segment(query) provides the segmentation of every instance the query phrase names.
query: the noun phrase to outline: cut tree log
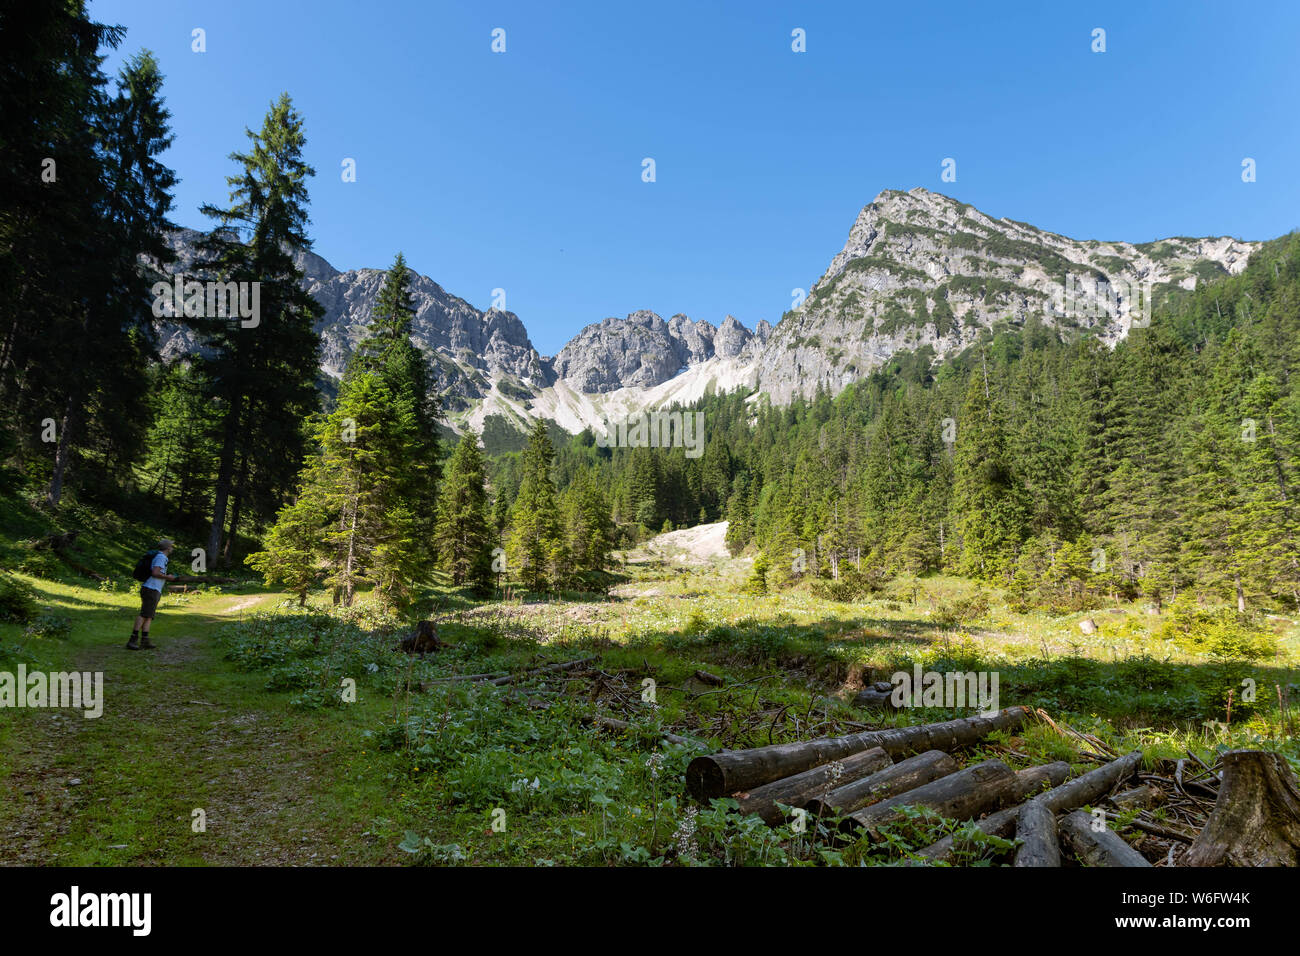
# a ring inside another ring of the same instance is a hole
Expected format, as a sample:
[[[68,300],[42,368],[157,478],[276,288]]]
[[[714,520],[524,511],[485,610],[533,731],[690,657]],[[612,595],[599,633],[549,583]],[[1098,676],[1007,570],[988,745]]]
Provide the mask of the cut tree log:
[[[1016,791],[1016,773],[1002,761],[993,758],[874,804],[847,817],[849,827],[862,828],[870,839],[877,838],[881,827],[898,820],[901,815],[900,808],[906,806],[929,808],[949,818],[967,820],[1000,806],[1013,798]]]
[[[1103,823],[1098,826],[1095,818],[1090,814],[1077,810],[1064,816],[1059,825],[1062,834],[1074,852],[1085,865],[1096,867],[1150,867],[1151,865],[1143,856]]]
[[[685,779],[689,793],[702,803],[732,793],[751,790],[759,786],[874,747],[881,747],[893,757],[932,750],[950,751],[976,743],[994,731],[1015,729],[1022,725],[1030,712],[1024,707],[1012,707],[990,717],[976,717],[919,726],[870,731],[844,736],[737,751],[725,751],[695,758],[688,766]]]
[[[810,801],[824,794],[833,781],[843,783],[877,776],[876,771],[891,767],[892,759],[882,748],[877,747],[847,757],[840,761],[827,764],[764,785],[747,792],[740,792],[733,795],[740,805],[739,810],[746,815],[757,813],[770,826],[784,820],[784,814],[775,804],[780,803],[799,808],[806,808]],[[837,779],[833,774],[837,762],[841,771]]]
[[[1032,798],[1042,802],[1055,813],[1062,813],[1096,801],[1103,797],[1117,785],[1131,777],[1141,763],[1142,751],[1135,751]],[[990,836],[1007,837],[1013,832],[1019,812],[1018,806],[990,814],[975,825],[983,833]],[[951,861],[956,848],[953,836],[948,836],[917,853],[918,863],[927,864]]]
[[[1062,864],[1058,839],[1056,817],[1052,810],[1038,800],[1030,800],[1020,806],[1016,819],[1016,836],[1020,843],[1014,858],[1014,867],[1058,867]]]
[[[1167,798],[1162,790],[1149,784],[1143,784],[1137,787],[1117,793],[1108,798],[1112,805],[1121,810],[1140,809],[1146,809],[1164,802]]]
[[[1017,803],[1047,788],[1059,786],[1065,781],[1069,774],[1069,764],[1063,760],[1049,764],[1029,767],[1017,771],[1017,791],[1015,797]]]
[[[925,784],[959,771],[960,767],[951,756],[941,751],[933,750],[906,759],[855,781],[839,787],[807,803],[808,814],[814,818],[844,816],[893,796],[910,791]]]
[[[1208,821],[1182,860],[1184,866],[1300,866],[1300,785],[1283,756],[1276,753],[1254,750],[1235,750],[1222,755],[1222,778],[1217,799]]]

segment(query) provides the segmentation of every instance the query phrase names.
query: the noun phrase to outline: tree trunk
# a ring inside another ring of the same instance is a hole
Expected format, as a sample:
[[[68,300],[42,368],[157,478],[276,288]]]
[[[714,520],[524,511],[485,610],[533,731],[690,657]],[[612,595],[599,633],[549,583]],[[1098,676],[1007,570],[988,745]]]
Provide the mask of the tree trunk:
[[[353,575],[358,504],[354,495],[351,511],[351,522],[347,554],[345,565],[343,603],[345,607],[351,607],[353,602],[355,585]]]
[[[221,554],[221,564],[225,565],[230,563],[235,542],[243,504],[246,492],[248,473],[248,452],[246,448],[241,453],[238,482],[235,486],[228,533]]]
[[[1245,596],[1241,581],[1241,574],[1237,572],[1234,577],[1238,613],[1243,615],[1246,611]]]
[[[236,445],[239,431],[240,408],[238,402],[232,402],[224,423],[223,438],[219,467],[213,493],[213,516],[210,528],[207,551],[207,558],[215,562],[220,552],[228,499],[230,493]]]
[[[1141,751],[1134,752],[1088,772],[1033,799],[1042,803],[1055,813],[1065,812],[1101,799],[1117,785],[1131,777],[1141,763]],[[991,814],[976,824],[978,829],[988,835],[1004,837],[1013,831],[1019,812],[1018,806]],[[951,859],[955,848],[953,837],[948,836],[916,854],[923,863],[945,862]]]
[[[1251,750],[1237,750],[1223,754],[1222,778],[1215,806],[1205,826],[1196,838],[1183,861],[1185,866],[1300,866],[1300,786],[1285,759],[1280,754]]]
[[[1040,801],[1030,800],[1020,806],[1016,821],[1016,836],[1021,845],[1015,850],[1014,867],[1060,867],[1061,859],[1055,814]]]
[[[1099,830],[1095,828],[1095,818],[1088,814],[1077,810],[1065,816],[1060,823],[1060,830],[1081,862],[1091,867],[1151,867],[1150,863],[1112,830],[1103,824]]]
[[[1002,761],[994,759],[974,765],[911,790],[891,797],[848,816],[849,826],[862,828],[872,840],[877,838],[881,827],[897,821],[901,816],[899,808],[905,806],[926,807],[952,819],[967,820],[991,809],[995,809],[1014,798],[1017,784],[1016,774]]]
[[[941,751],[933,750],[909,758],[856,781],[840,786],[821,797],[808,802],[807,809],[813,817],[841,817],[893,796],[906,792],[958,771],[960,767],[952,757]]]
[[[84,406],[84,402],[77,393],[69,394],[65,407],[65,411],[59,429],[53,472],[47,491],[47,501],[52,507],[57,507],[61,499],[66,475],[72,452],[72,437],[79,430]]]
[[[808,809],[810,815],[817,817],[817,811],[813,806],[832,784],[832,763],[824,765],[769,783],[750,791],[733,794],[744,814],[758,814],[768,825],[774,825],[784,820],[784,813],[776,806],[778,802],[789,806]],[[835,783],[846,784],[863,778],[870,779],[880,775],[875,772],[891,766],[892,760],[882,748],[876,747],[847,757],[838,762],[841,772]]]
[[[911,727],[869,731],[837,738],[821,738],[811,741],[776,745],[741,751],[725,751],[695,758],[687,767],[686,781],[689,793],[701,802],[740,791],[748,791],[762,785],[874,747],[881,747],[893,757],[934,749],[948,752],[977,742],[993,731],[1015,729],[1022,725],[1029,712],[1024,706],[1003,709],[993,717],[976,717]]]

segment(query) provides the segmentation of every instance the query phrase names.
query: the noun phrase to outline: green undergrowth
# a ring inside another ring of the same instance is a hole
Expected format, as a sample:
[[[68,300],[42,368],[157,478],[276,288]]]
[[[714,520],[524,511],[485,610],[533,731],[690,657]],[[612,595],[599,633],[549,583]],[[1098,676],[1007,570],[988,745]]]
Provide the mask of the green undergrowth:
[[[923,811],[909,812],[876,841],[846,841],[825,823],[771,827],[740,815],[730,799],[697,807],[685,796],[684,769],[694,755],[722,747],[753,747],[874,726],[921,723],[967,716],[972,711],[933,708],[866,714],[853,708],[820,677],[837,680],[860,663],[851,645],[835,646],[814,630],[748,621],[722,626],[698,622],[679,633],[635,636],[621,645],[592,634],[544,643],[514,634],[507,623],[460,618],[441,622],[440,637],[451,646],[421,659],[398,651],[402,623],[364,608],[342,613],[286,607],[227,626],[222,639],[231,663],[264,678],[266,692],[285,695],[297,709],[347,708],[350,681],[367,707],[363,735],[368,772],[389,778],[394,804],[371,829],[394,841],[415,863],[561,865],[895,865],[908,863],[912,852],[962,826]],[[1260,703],[1236,706],[1230,724],[1206,729],[1202,722],[1245,674],[1238,665],[1171,666],[1149,658],[1108,663],[1076,658],[999,664],[1001,704],[1031,703],[1119,752],[1142,746],[1150,762],[1194,750],[1209,760],[1218,749],[1253,744],[1293,751],[1277,742],[1280,716]],[[1046,724],[1034,723],[1015,735],[997,734],[961,756],[968,763],[995,756],[1016,767],[1065,759],[1079,771],[1089,768],[1071,742]],[[947,642],[898,657],[898,666],[920,663],[928,670],[982,670],[991,664],[973,642]],[[473,674],[523,675],[528,668],[587,656],[619,691],[610,695],[588,676],[532,674],[509,686],[450,678]],[[1006,861],[1010,843],[976,834],[962,841],[958,865],[994,865]],[[625,732],[591,726],[596,713],[628,721]],[[725,678],[721,689],[694,680],[699,668]],[[1135,714],[1159,715],[1162,729],[1134,724]],[[670,744],[666,732],[688,737],[692,744]],[[1251,672],[1261,686],[1269,675],[1258,667]]]

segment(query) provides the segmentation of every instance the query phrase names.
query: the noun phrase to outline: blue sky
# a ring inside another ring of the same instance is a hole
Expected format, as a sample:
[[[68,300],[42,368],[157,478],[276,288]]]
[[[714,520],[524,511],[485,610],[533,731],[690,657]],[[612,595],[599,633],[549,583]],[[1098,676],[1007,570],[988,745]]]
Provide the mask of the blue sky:
[[[796,287],[810,287],[840,248],[859,209],[884,188],[928,187],[1000,215],[1074,237],[1142,241],[1175,234],[1269,238],[1300,226],[1300,130],[1294,120],[1300,76],[1300,3],[1137,3],[570,3],[449,3],[386,0],[90,0],[94,18],[129,28],[110,69],[145,46],[160,58],[177,141],[166,158],[180,176],[174,220],[201,229],[200,203],[225,201],[230,152],[244,147],[243,128],[258,128],[271,100],[287,89],[306,122],[315,250],[338,268],[386,267],[400,248],[412,267],[484,310],[499,287],[542,353],[553,354],[585,324],[644,308],[719,322],[729,312],[751,327],[761,318],[778,321]],[[957,160],[957,182],[940,182],[941,160]],[[1240,180],[1244,157],[1257,160],[1257,182]],[[193,28],[205,29],[207,53],[191,52]],[[1106,53],[1092,53],[1092,30],[1106,29]],[[492,53],[492,29],[505,29],[506,53]],[[343,158],[357,161],[357,182],[343,183]],[[656,160],[656,182],[641,181],[644,157]],[[790,49],[795,28],[806,30],[806,53]]]

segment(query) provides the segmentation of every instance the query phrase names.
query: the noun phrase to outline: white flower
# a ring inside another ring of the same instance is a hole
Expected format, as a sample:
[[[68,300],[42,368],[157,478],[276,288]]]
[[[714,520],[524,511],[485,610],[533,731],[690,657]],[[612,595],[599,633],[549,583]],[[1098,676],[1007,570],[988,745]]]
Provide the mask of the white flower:
[[[674,835],[677,846],[678,855],[684,858],[693,858],[699,853],[695,838],[698,810],[693,804],[685,810],[685,817],[679,825]]]
[[[653,751],[644,764],[649,770],[652,778],[657,778],[664,759],[662,754]]]

